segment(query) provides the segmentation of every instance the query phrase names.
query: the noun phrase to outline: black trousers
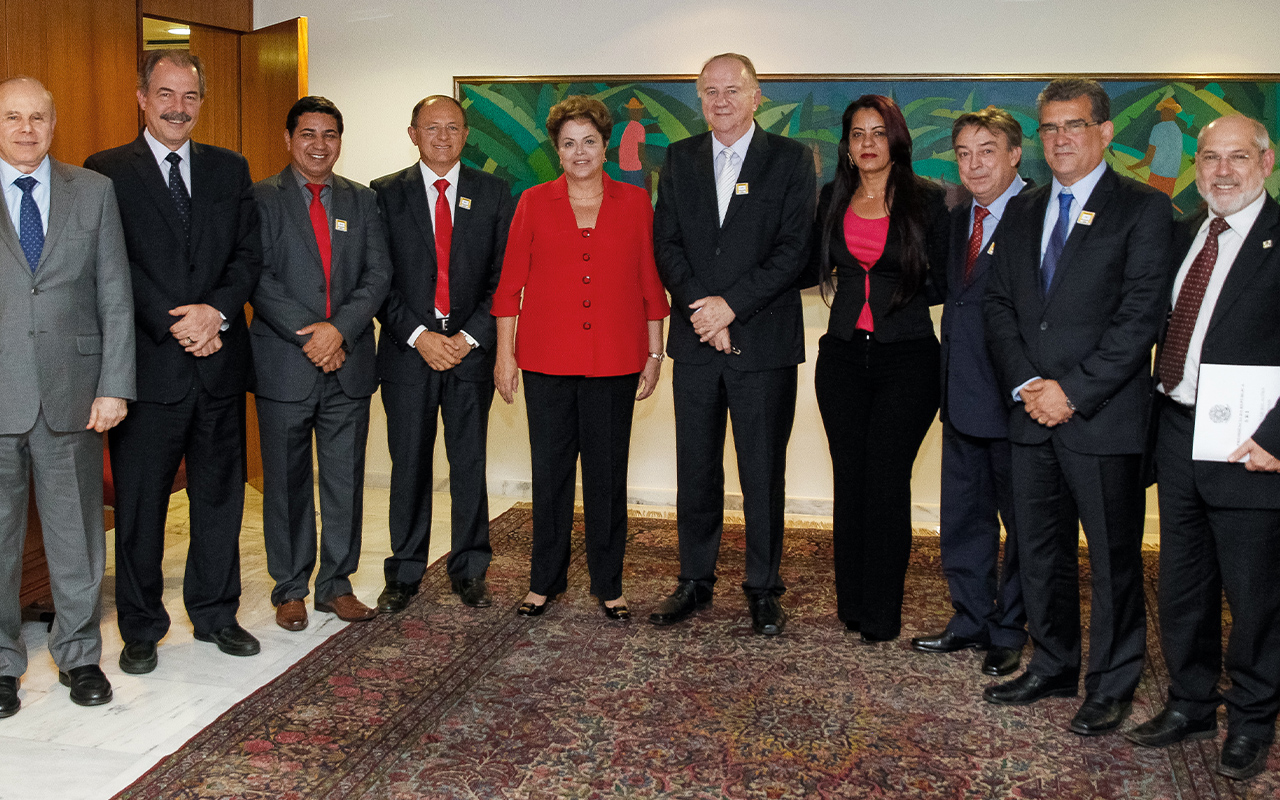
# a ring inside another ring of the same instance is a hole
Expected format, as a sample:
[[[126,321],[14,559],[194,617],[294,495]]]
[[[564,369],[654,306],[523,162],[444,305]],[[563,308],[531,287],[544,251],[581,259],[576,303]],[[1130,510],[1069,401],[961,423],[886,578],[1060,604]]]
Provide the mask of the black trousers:
[[[900,635],[904,583],[911,545],[911,475],[915,457],[940,404],[940,346],[935,338],[880,344],[859,331],[852,342],[827,334],[822,337],[815,372],[815,392],[829,443],[833,470],[833,545],[839,619],[871,636],[888,639]]]
[[[443,422],[444,444],[449,466],[449,488],[451,500],[451,548],[445,565],[450,576],[461,580],[484,576],[491,560],[486,472],[486,447],[489,415],[494,395],[493,381],[462,381],[451,371],[433,372],[423,384],[382,382],[381,396],[387,418],[387,436],[392,465],[389,508],[389,530],[392,553],[384,560],[384,579],[417,585],[421,580],[429,557],[433,493],[433,459],[439,419]]]
[[[622,574],[627,532],[626,491],[630,436],[639,373],[605,377],[563,376],[523,371],[532,463],[533,527],[530,591],[550,597],[567,589],[576,469],[581,456],[586,549],[592,594],[606,602],[622,596]]]
[[[1007,439],[968,436],[944,420],[941,480],[940,543],[943,572],[947,580],[954,613],[946,628],[954,634],[999,647],[1021,648],[1027,639],[1025,607],[1023,603],[1012,486],[1011,445]],[[1002,521],[1006,532],[1003,561],[1000,557],[1000,528]]]
[[[239,541],[244,505],[245,467],[245,394],[217,398],[195,385],[178,403],[166,404],[138,401],[131,403],[127,418],[108,434],[116,493],[115,522],[116,600],[120,633],[125,642],[158,641],[167,633],[171,620],[164,606],[162,562],[169,499],[176,472],[185,455],[190,516],[190,539],[183,585],[184,606],[197,634],[209,634],[236,622],[240,593]]]
[[[336,373],[320,374],[310,395],[302,401],[282,402],[256,395],[264,475],[263,524],[268,570],[275,583],[270,596],[273,605],[305,598],[317,558],[317,543],[312,438],[314,433],[320,488],[319,568],[315,582],[315,601],[325,603],[352,592],[350,577],[359,567],[362,531],[365,458],[369,421],[370,397],[349,397],[344,393]]]
[[[1161,529],[1160,576],[1158,591],[1162,646],[1170,676],[1169,705],[1192,718],[1207,718],[1225,699],[1229,732],[1269,742],[1273,740],[1280,690],[1280,510],[1212,507],[1198,491],[1191,454],[1193,420],[1168,407],[1162,410],[1156,451]],[[1224,590],[1233,620],[1226,648],[1225,666],[1232,685],[1223,693],[1217,689],[1223,665],[1221,606]]]
[[[1019,553],[1029,633],[1036,647],[1027,672],[1041,676],[1078,675],[1081,664],[1080,606],[1078,582],[1078,532],[1082,525],[1089,548],[1091,584],[1089,659],[1085,679],[1085,690],[1123,701],[1131,699],[1142,669],[1146,634],[1140,549],[1144,522],[1145,496],[1141,479],[1140,454],[1100,455],[1076,453],[1061,445],[1056,436],[1039,445],[1013,444],[1013,482]]]
[[[723,527],[724,497],[724,445],[727,417],[731,418],[742,494],[746,536],[744,592],[749,596],[784,593],[785,588],[779,576],[784,526],[786,451],[794,419],[797,373],[796,366],[753,372],[730,369],[725,361],[734,356],[716,357],[707,364],[676,363],[672,372],[676,430],[678,532],[682,581],[694,581],[710,590],[716,580],[715,570]]]

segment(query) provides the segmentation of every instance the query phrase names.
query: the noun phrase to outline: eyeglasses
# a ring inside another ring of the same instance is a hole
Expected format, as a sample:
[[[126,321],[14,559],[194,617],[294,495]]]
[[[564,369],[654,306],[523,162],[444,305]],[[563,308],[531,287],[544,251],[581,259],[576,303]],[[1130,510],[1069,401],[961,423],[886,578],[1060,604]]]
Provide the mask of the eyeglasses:
[[[1216,167],[1225,157],[1233,166],[1245,167],[1252,161],[1254,157],[1248,153],[1242,152],[1231,153],[1225,156],[1219,154],[1215,152],[1202,153],[1195,156],[1195,161],[1211,167]]]
[[[1061,125],[1047,123],[1040,125],[1037,129],[1040,136],[1047,138],[1061,133],[1072,136],[1082,133],[1085,129],[1103,124],[1100,122],[1091,122],[1081,119],[1074,119],[1066,122]]]

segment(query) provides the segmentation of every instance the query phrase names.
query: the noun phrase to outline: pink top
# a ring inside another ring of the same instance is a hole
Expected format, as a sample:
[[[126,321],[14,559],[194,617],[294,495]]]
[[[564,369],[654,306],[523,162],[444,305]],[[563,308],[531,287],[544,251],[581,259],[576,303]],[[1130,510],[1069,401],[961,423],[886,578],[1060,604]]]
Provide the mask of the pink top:
[[[864,219],[855,213],[851,204],[844,217],[843,226],[846,246],[850,253],[864,269],[864,303],[855,327],[869,332],[874,331],[874,322],[869,304],[870,288],[869,273],[884,251],[889,228],[889,216],[876,219]]]

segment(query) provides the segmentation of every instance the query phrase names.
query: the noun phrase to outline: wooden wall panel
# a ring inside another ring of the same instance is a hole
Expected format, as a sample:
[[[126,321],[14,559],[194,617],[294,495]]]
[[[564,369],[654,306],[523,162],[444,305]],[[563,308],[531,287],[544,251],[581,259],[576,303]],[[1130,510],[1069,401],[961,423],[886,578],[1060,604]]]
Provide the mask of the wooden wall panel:
[[[132,140],[139,130],[135,95],[137,55],[137,17],[135,0],[46,0],[42,2],[5,1],[5,77],[23,73],[41,80],[54,95],[58,118],[51,155],[67,163],[80,165],[89,154]]]
[[[285,119],[290,108],[296,100],[308,93],[307,40],[306,17],[279,23],[241,37],[241,139],[242,151],[249,162],[254,180],[260,180],[278,172],[289,163],[290,158],[283,139]]]
[[[140,5],[143,15],[213,26],[243,32],[253,31],[253,0],[216,0],[212,2],[208,0],[141,0]]]
[[[241,150],[240,55],[240,34],[203,25],[191,24],[190,51],[203,61],[206,78],[206,95],[197,125],[191,137],[199,142],[215,145],[237,151]]]

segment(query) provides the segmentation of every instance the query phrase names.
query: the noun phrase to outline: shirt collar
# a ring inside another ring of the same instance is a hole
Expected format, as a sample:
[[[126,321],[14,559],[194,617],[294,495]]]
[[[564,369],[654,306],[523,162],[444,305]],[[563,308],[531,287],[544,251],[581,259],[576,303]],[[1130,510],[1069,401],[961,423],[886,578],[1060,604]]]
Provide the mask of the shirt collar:
[[[6,161],[0,158],[0,186],[9,187],[18,178],[28,174],[37,180],[39,185],[48,187],[51,176],[51,158],[46,154],[42,161],[32,173],[24,173]]]
[[[306,188],[307,184],[311,182],[297,170],[295,166],[291,164],[290,167],[292,173],[300,188],[309,194],[310,190]],[[333,175],[332,171],[322,183],[323,186],[332,188],[333,184]]]
[[[1259,216],[1267,194],[1265,190],[1253,201],[1235,213],[1224,217],[1231,230],[1239,234],[1242,238],[1246,237]],[[1207,228],[1213,218],[1219,216],[1211,211],[1202,228]]]
[[[1105,159],[1097,165],[1092,171],[1069,187],[1064,187],[1056,177],[1052,178],[1050,202],[1056,203],[1059,195],[1064,188],[1069,188],[1071,193],[1080,206],[1084,206],[1106,169]]]
[[[177,152],[184,162],[190,164],[190,159],[191,139],[186,140],[176,151],[172,150],[165,145],[161,143],[150,133],[149,129],[144,128],[143,136],[151,150],[158,164],[163,164],[167,170],[166,158],[170,152]]]
[[[997,223],[1002,218],[1004,210],[1010,199],[1020,193],[1027,183],[1023,180],[1020,175],[1015,174],[1014,179],[1002,194],[985,207],[991,216]],[[979,205],[975,199],[972,204],[975,206]]]
[[[424,180],[425,185],[429,187],[433,186],[436,181],[442,178],[448,181],[451,188],[457,188],[461,166],[460,161],[455,163],[444,176],[439,176],[429,167],[424,162],[420,160],[418,164]]]
[[[757,126],[753,119],[751,127],[747,132],[731,145],[725,145],[712,133],[713,160],[718,160],[722,151],[730,148],[738,157],[740,163],[744,162],[755,131]]]

